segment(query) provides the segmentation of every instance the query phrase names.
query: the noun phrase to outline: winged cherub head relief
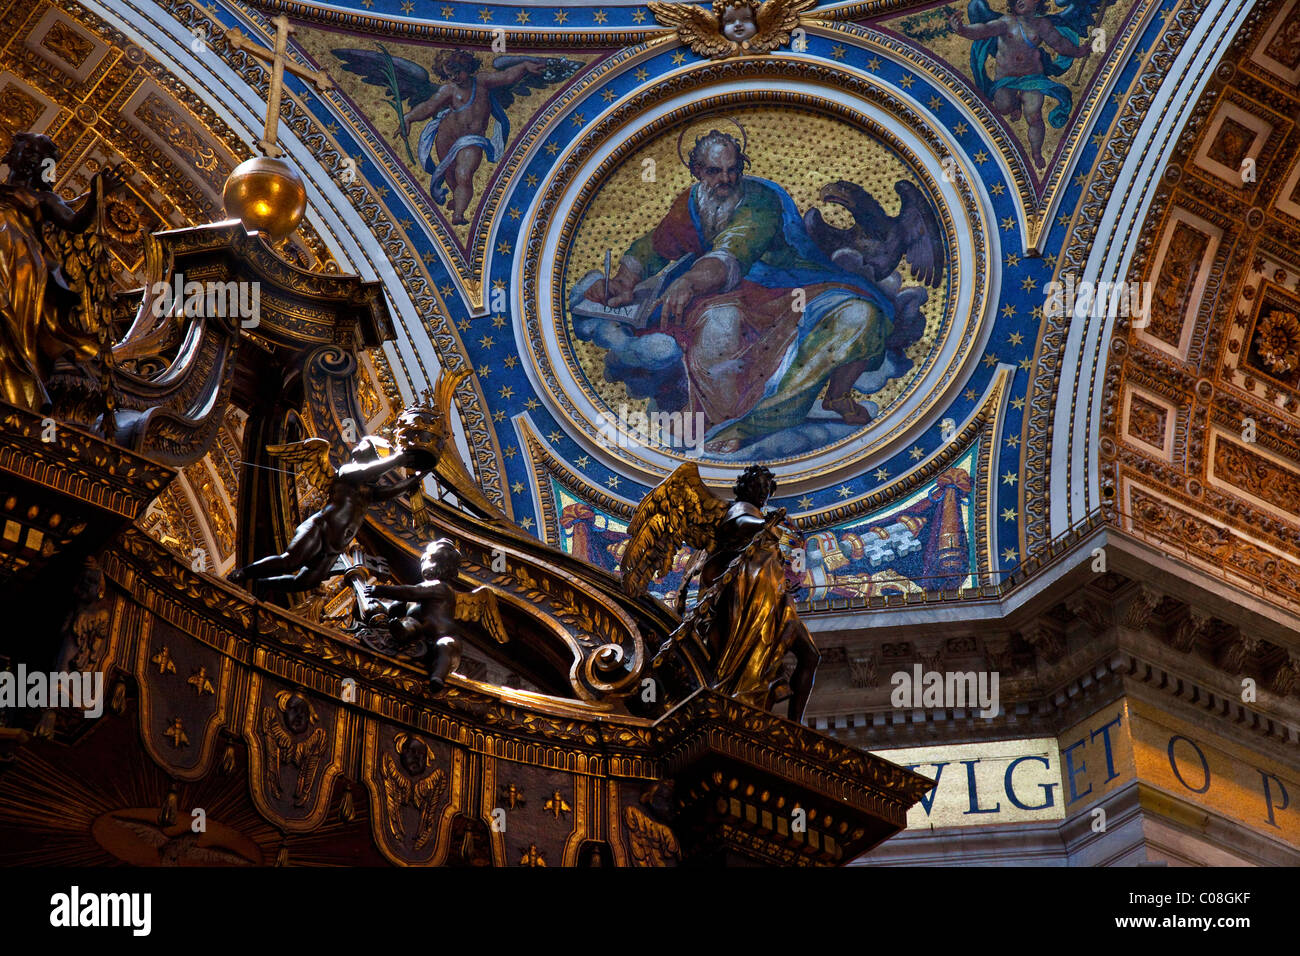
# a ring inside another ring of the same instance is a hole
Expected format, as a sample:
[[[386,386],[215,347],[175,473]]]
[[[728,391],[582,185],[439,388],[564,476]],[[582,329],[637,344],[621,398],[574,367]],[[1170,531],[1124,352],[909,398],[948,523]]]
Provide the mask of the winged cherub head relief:
[[[752,5],[742,0],[725,0],[713,4],[713,11],[721,26],[721,33],[730,40],[736,43],[742,43],[757,33],[758,27],[755,21],[756,10]]]
[[[716,59],[739,55],[767,53],[789,42],[792,33],[800,24],[800,16],[815,6],[817,0],[764,0],[760,3],[747,0],[716,0],[710,8],[687,3],[650,0],[648,6],[660,24],[675,28],[680,41],[698,55]]]

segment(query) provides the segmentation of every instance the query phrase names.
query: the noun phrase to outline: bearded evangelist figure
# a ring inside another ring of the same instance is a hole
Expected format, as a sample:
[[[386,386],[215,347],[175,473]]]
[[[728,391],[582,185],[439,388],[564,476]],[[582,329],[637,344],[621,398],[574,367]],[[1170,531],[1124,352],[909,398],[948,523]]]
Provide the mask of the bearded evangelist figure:
[[[729,455],[766,437],[802,427],[817,402],[846,426],[861,427],[873,416],[852,394],[865,373],[879,373],[880,384],[909,364],[900,353],[922,333],[925,323],[914,301],[901,302],[880,284],[905,254],[928,284],[937,284],[943,268],[941,234],[927,203],[916,188],[902,182],[903,209],[898,219],[876,218],[890,229],[888,268],[878,272],[841,266],[838,243],[824,248],[810,232],[789,193],[777,183],[744,173],[749,160],[737,138],[716,130],[698,138],[685,161],[697,182],[677,196],[666,216],[652,231],[632,242],[608,281],[590,275],[574,289],[570,304],[579,336],[610,349],[606,375],[626,381],[633,395],[645,392],[644,377],[659,407],[674,398],[654,391],[673,378],[671,366],[680,355],[688,386],[687,410],[704,415],[708,452]],[[645,363],[647,353],[659,354],[648,341],[627,343],[628,332],[595,315],[582,300],[613,310],[637,304],[653,280],[653,305],[636,318],[635,338],[670,335],[676,344],[654,369]]]

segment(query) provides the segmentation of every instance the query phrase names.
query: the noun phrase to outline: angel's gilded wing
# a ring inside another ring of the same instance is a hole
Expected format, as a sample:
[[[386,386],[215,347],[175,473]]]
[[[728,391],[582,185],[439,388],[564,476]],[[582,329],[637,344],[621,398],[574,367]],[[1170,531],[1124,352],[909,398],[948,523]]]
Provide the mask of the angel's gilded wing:
[[[480,623],[498,643],[506,643],[508,638],[496,595],[490,587],[482,586],[468,593],[456,593],[453,614],[454,618],[460,621]]]
[[[473,368],[467,367],[453,372],[442,370],[434,388],[434,404],[440,415],[444,433],[441,451],[434,469],[437,479],[461,501],[488,518],[504,517],[500,509],[484,495],[478,483],[470,474],[460,456],[450,424],[455,407],[454,393],[458,385],[471,374]]]
[[[674,557],[684,543],[698,549],[711,550],[714,544],[714,531],[727,512],[728,503],[716,495],[704,484],[694,463],[688,462],[681,465],[642,500],[634,512],[627,531],[628,537],[621,563],[624,592],[633,596],[644,594],[651,580],[666,574],[671,570]]]
[[[647,5],[659,23],[665,26],[675,27],[680,41],[698,55],[719,58],[736,52],[738,45],[724,37],[720,32],[718,19],[708,10],[700,6],[678,2],[664,2],[660,0],[652,0]]]
[[[442,770],[438,769],[414,784],[413,802],[420,811],[421,816],[420,827],[414,846],[417,850],[422,848],[432,836],[438,822],[440,801],[446,786],[446,776]]]
[[[385,753],[381,762],[381,774],[388,826],[392,834],[399,842],[405,840],[405,831],[402,820],[402,809],[410,800],[412,787],[410,782],[398,767],[396,760],[391,753]]]
[[[789,41],[792,30],[799,26],[800,14],[813,8],[818,0],[767,0],[758,7],[756,15],[757,32],[748,42],[749,51],[757,53],[768,52]]]
[[[296,472],[304,476],[313,487],[323,494],[327,491],[335,475],[335,471],[330,462],[329,456],[330,444],[326,438],[314,437],[302,441],[279,445],[266,445],[267,454],[285,464],[294,467]]]
[[[640,807],[628,806],[624,808],[624,820],[628,829],[631,853],[634,865],[640,867],[662,867],[672,865],[680,859],[680,849],[672,830],[655,820]]]
[[[283,760],[293,752],[293,741],[287,730],[283,727],[278,714],[274,708],[269,705],[262,710],[262,733],[265,746],[266,774],[268,786],[277,798],[281,795],[280,784],[280,771]]]

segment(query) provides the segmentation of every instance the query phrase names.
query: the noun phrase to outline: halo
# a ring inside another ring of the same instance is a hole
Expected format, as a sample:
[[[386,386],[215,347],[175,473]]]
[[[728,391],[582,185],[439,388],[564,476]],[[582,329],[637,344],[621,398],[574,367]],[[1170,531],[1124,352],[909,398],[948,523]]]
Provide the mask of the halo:
[[[688,158],[682,153],[682,143],[685,136],[691,126],[684,127],[677,140],[677,150],[679,158],[683,165],[689,169],[690,164]],[[741,133],[741,152],[747,155],[747,134],[743,126],[736,120],[726,117],[724,121],[730,123],[736,127]]]

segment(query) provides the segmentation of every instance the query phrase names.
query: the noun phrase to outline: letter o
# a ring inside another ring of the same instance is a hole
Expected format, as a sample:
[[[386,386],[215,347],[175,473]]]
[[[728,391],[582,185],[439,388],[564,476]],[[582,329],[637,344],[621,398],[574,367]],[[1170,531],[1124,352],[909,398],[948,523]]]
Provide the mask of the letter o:
[[[1169,739],[1168,754],[1171,768],[1181,784],[1193,793],[1205,793],[1209,788],[1211,780],[1210,770],[1204,754],[1194,741],[1182,735],[1174,735]],[[1180,739],[1186,741],[1195,750],[1202,765],[1204,776],[1204,784],[1198,788],[1192,787],[1183,777],[1179,770],[1175,754],[1175,744]]]

